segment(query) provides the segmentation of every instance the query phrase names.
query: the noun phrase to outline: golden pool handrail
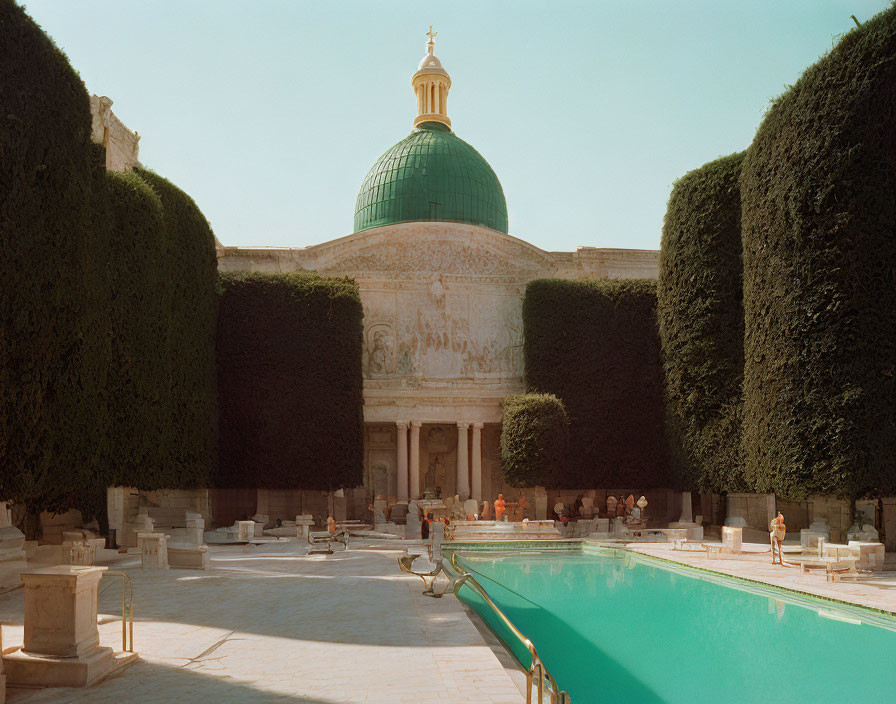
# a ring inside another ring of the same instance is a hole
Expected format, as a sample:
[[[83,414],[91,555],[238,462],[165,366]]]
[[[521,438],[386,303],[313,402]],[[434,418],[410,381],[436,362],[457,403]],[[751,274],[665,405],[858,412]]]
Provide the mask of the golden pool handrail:
[[[133,619],[134,615],[133,604],[133,584],[131,579],[125,572],[112,570],[108,570],[103,573],[102,577],[111,576],[118,576],[122,577],[122,649],[126,652],[133,652]],[[130,647],[128,647],[128,639],[130,642]]]
[[[571,704],[571,696],[565,691],[561,691],[556,680],[547,668],[530,639],[523,635],[498,606],[494,602],[472,574],[468,572],[458,565],[455,552],[451,554],[451,565],[460,575],[454,583],[454,591],[456,595],[463,584],[467,583],[475,589],[491,609],[501,620],[518,640],[530,651],[531,661],[529,669],[526,673],[527,684],[526,697],[526,704],[533,704],[531,698],[533,679],[537,679],[538,697],[537,704],[544,704],[544,682],[546,678],[550,687],[550,704]]]

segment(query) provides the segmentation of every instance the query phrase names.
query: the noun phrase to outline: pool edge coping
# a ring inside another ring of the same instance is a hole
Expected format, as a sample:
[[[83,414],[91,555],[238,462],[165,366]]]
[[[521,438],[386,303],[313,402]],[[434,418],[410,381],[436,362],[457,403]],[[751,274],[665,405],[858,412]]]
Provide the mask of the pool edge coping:
[[[896,611],[889,610],[805,591],[791,587],[773,584],[757,579],[735,575],[707,567],[698,566],[664,557],[644,553],[629,547],[630,544],[612,543],[584,538],[569,538],[550,541],[545,540],[533,541],[498,541],[464,542],[446,541],[442,543],[442,551],[459,552],[472,549],[485,551],[513,547],[518,548],[559,550],[572,548],[576,546],[618,550],[649,560],[654,560],[692,570],[773,590],[778,590],[812,600],[822,601],[871,612],[896,622]]]

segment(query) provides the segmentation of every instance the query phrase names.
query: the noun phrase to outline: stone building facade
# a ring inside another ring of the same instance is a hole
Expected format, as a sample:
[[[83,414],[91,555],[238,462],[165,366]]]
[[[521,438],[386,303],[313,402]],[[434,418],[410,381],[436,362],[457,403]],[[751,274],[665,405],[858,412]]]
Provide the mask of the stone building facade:
[[[353,278],[359,284],[364,311],[364,341],[365,501],[379,494],[404,500],[430,494],[483,498],[505,490],[498,460],[502,398],[523,391],[522,302],[526,284],[534,279],[657,278],[659,251],[581,248],[574,252],[547,252],[508,234],[506,204],[498,178],[476,150],[452,134],[446,108],[451,80],[434,53],[432,36],[412,82],[417,108],[413,133],[386,152],[366,176],[356,203],[354,234],[306,248],[221,247],[218,251],[219,270],[279,273],[306,271]]]

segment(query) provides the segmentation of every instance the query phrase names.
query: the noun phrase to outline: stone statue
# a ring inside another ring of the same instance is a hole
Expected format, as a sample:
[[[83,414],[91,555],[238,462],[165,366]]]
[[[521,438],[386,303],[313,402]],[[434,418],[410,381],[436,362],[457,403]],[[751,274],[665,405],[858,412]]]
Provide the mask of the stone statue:
[[[530,504],[527,498],[525,490],[521,490],[519,496],[518,500],[518,504],[519,520],[523,520],[526,516],[526,511],[530,508]]]
[[[616,497],[611,495],[607,498],[606,502],[607,512],[607,517],[612,519],[616,514],[617,501]]]
[[[564,514],[565,508],[565,504],[558,500],[555,504],[553,510],[556,517],[555,521],[556,520],[562,520]]]
[[[772,564],[779,564],[784,565],[783,558],[782,544],[786,534],[786,529],[783,514],[779,511],[776,517],[770,523],[770,536],[772,559]]]
[[[336,532],[336,524],[335,520],[332,516],[328,516],[327,521],[327,528],[330,535],[334,535]]]
[[[482,505],[482,509],[480,515],[480,520],[491,520],[491,509],[489,500],[484,500]]]
[[[504,520],[503,519],[506,507],[506,503],[502,493],[499,493],[497,498],[494,503],[495,515],[495,520],[498,521]]]

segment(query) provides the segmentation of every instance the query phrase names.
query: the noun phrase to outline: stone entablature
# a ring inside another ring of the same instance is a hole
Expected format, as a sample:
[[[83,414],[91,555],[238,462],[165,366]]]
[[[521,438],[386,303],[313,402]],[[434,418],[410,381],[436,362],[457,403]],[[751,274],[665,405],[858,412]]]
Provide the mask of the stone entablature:
[[[602,278],[657,278],[659,271],[659,250],[649,250],[579,247],[576,252],[547,252],[521,240],[486,228],[454,223],[419,222],[398,224],[367,230],[317,245],[300,248],[277,247],[265,248],[226,246],[218,250],[219,268],[223,271],[258,271],[272,273],[311,271],[365,278],[379,273],[393,279],[425,279],[434,274],[461,280],[489,280],[496,283],[524,283],[537,278],[553,277],[571,279]]]

